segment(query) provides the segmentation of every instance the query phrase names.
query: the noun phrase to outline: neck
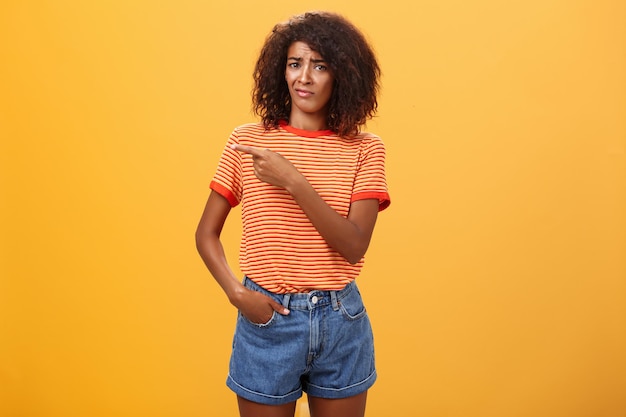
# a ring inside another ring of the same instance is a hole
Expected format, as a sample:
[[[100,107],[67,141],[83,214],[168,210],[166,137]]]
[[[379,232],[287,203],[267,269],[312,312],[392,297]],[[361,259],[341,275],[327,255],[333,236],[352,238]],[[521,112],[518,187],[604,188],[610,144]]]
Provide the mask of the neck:
[[[296,113],[292,112],[289,119],[289,125],[297,129],[313,131],[319,131],[327,129],[326,116],[325,114],[312,115],[308,114]]]

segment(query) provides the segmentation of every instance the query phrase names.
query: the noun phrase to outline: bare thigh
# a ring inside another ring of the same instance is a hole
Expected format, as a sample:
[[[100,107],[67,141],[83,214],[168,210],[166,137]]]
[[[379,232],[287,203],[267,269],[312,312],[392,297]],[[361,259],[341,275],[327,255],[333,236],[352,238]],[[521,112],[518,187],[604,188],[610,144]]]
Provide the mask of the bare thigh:
[[[238,396],[238,402],[240,417],[294,417],[296,402],[294,402],[282,405],[265,405],[250,401]]]
[[[308,398],[311,417],[363,417],[365,413],[365,409],[367,396],[367,391],[365,392],[351,397],[339,399],[327,399],[309,396]]]

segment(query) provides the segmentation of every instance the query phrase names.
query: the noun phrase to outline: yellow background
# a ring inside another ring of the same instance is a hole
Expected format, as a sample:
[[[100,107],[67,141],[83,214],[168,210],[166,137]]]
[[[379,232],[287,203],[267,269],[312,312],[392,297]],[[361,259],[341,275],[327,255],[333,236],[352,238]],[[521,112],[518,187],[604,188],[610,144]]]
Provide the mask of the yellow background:
[[[0,417],[188,417],[237,415],[234,397],[224,385],[235,314],[195,252],[194,232],[223,143],[234,126],[254,120],[250,112],[251,69],[260,45],[275,22],[309,9],[331,9],[345,14],[367,33],[379,56],[384,74],[379,116],[367,126],[386,140],[392,206],[381,215],[360,283],[375,330],[379,380],[370,393],[368,416],[491,417],[626,417],[626,3],[620,0],[573,0],[270,1],[3,1],[0,7],[0,211]],[[236,210],[223,236],[232,264],[236,266],[239,224]]]

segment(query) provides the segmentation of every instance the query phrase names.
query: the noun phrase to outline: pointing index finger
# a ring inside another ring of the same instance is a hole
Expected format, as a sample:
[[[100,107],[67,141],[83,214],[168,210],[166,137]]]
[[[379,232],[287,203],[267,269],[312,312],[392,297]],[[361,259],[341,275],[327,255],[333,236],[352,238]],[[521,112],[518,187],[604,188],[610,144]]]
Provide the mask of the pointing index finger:
[[[244,153],[250,154],[257,157],[261,156],[261,150],[258,148],[253,147],[244,145],[236,144],[234,144],[230,146],[232,150],[233,149]]]

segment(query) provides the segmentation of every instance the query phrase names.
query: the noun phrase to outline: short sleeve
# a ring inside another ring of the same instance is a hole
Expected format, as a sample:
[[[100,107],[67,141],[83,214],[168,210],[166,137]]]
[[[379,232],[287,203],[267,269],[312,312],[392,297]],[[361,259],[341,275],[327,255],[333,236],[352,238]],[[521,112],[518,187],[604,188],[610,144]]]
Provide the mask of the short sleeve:
[[[242,194],[242,161],[241,154],[235,150],[231,148],[231,145],[239,143],[237,128],[231,134],[223,151],[214,177],[210,184],[210,188],[227,199],[231,207],[238,205],[241,200]]]
[[[379,210],[382,211],[390,205],[390,198],[387,186],[385,168],[385,160],[386,154],[384,144],[380,138],[376,136],[372,136],[364,139],[362,143],[361,148],[351,201],[375,198],[379,201]]]

